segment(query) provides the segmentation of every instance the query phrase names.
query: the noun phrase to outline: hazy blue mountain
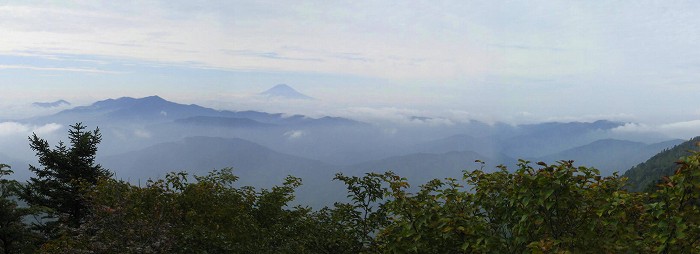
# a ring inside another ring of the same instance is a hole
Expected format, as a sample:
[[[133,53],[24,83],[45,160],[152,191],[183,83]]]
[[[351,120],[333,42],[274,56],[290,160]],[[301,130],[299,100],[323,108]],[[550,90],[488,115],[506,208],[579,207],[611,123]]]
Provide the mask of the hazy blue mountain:
[[[565,123],[553,122],[512,126],[501,124],[496,124],[489,128],[482,126],[480,130],[467,132],[417,144],[413,147],[414,151],[430,153],[443,153],[451,151],[474,151],[485,156],[496,156],[503,154],[515,158],[536,158],[558,153],[566,150],[585,145],[597,140],[608,138],[609,130],[623,124],[609,121],[597,121],[595,122],[575,122]],[[480,126],[478,123],[470,125]]]
[[[171,122],[180,119],[186,119],[196,117],[212,117],[246,119],[268,124],[291,125],[312,125],[317,124],[321,125],[336,124],[359,124],[359,122],[348,119],[330,117],[312,118],[301,115],[294,115],[290,116],[279,113],[269,113],[253,111],[237,111],[217,110],[193,104],[188,105],[171,102],[157,96],[148,96],[150,97],[138,98],[124,97],[116,99],[109,99],[96,102],[88,106],[81,106],[59,112],[54,115],[36,118],[29,120],[36,122],[59,122],[64,123],[85,122],[99,124],[146,123]],[[211,118],[205,118],[184,120],[185,122],[198,120],[214,122],[218,124],[222,123]]]
[[[528,124],[518,125],[518,126],[524,134],[537,135],[545,134],[560,135],[575,134],[595,130],[605,130],[615,128],[624,125],[624,123],[605,120],[599,120],[594,122],[549,122],[533,124]]]
[[[0,153],[0,164],[5,164],[10,166],[14,173],[14,174],[9,177],[13,179],[23,180],[27,180],[31,175],[29,171],[28,172],[28,167],[29,163],[19,159],[13,158],[7,155]]]
[[[322,117],[321,117],[314,120],[314,123],[317,123],[321,125],[366,125],[366,123],[364,123],[349,119],[341,117],[337,117],[326,116]],[[311,122],[306,122],[309,123]]]
[[[587,144],[596,140],[607,138],[609,130],[624,125],[622,122],[615,122],[603,120],[592,122],[570,122],[566,123],[554,122],[534,124],[520,125],[509,133],[503,133],[497,138],[500,140],[502,152],[510,156],[517,157],[537,157],[544,156]]]
[[[201,175],[216,169],[234,167],[234,174],[240,177],[238,182],[239,186],[248,185],[268,188],[272,186],[281,184],[286,176],[291,175],[302,178],[303,185],[297,192],[298,202],[317,205],[332,205],[331,201],[344,197],[342,184],[332,181],[334,174],[341,171],[335,167],[322,162],[277,152],[255,143],[243,139],[235,138],[199,137],[186,137],[179,141],[156,144],[140,150],[102,158],[100,162],[105,167],[115,171],[116,177],[136,183],[140,181],[143,185],[148,178],[163,177],[167,172],[180,171]]]
[[[80,106],[48,116],[38,117],[22,121],[30,124],[41,125],[48,123],[57,123],[67,126],[80,121],[90,128],[101,127],[103,140],[99,150],[105,155],[112,155],[140,149],[155,144],[174,141],[188,136],[203,135],[229,138],[234,137],[244,137],[249,140],[286,153],[308,158],[321,159],[330,162],[337,162],[329,158],[341,158],[354,163],[377,157],[354,157],[345,153],[363,153],[371,155],[384,154],[368,148],[368,146],[379,147],[374,143],[368,144],[362,141],[378,139],[365,135],[374,126],[342,117],[327,117],[314,118],[301,115],[293,115],[252,111],[237,111],[217,110],[193,104],[188,105],[171,102],[157,96],[141,98],[124,97],[99,101],[87,106]]]
[[[291,87],[285,84],[279,84],[259,94],[262,95],[272,97],[291,99],[313,100],[313,98],[309,96],[303,94],[297,91]]]
[[[325,173],[333,167],[319,161],[302,158],[277,152],[255,143],[237,138],[198,137],[186,137],[181,141],[162,143],[145,148],[140,150],[103,158],[103,165],[115,171],[118,177],[142,178],[157,177],[167,172],[184,170],[195,173],[202,173],[226,167],[233,167],[237,175],[243,177],[242,181],[257,185],[264,184],[277,183],[287,175],[314,177]]]
[[[513,126],[501,123],[489,124],[473,120],[467,123],[436,125],[420,122],[429,122],[435,119],[418,116],[411,118],[414,124],[392,126],[379,124],[374,125],[338,117],[313,118],[301,115],[274,114],[256,111],[235,111],[217,110],[193,104],[188,105],[168,101],[157,96],[142,98],[125,97],[100,101],[92,104],[62,111],[54,115],[30,119],[31,124],[60,123],[65,126],[77,122],[84,122],[90,129],[99,126],[103,131],[103,141],[100,151],[106,156],[144,149],[162,143],[170,144],[185,137],[201,135],[223,138],[245,137],[245,139],[284,154],[321,161],[334,165],[354,165],[361,162],[380,160],[384,158],[409,159],[408,155],[461,153],[470,151],[483,156],[484,161],[495,164],[501,163],[500,157],[521,158],[536,158],[557,154],[557,160],[572,156],[560,152],[589,144],[596,140],[608,138],[609,130],[623,124],[609,121],[558,123],[554,122]],[[625,150],[624,145],[606,148]],[[567,159],[586,160],[586,156]],[[623,165],[632,165],[625,161]],[[620,165],[613,165],[616,170]]]
[[[247,118],[218,117],[208,116],[197,116],[181,119],[177,119],[173,122],[180,124],[194,125],[207,126],[217,127],[234,128],[266,128],[275,127],[278,125],[264,123],[260,122]]]
[[[497,165],[501,164],[512,167],[516,164],[516,160],[504,156],[493,158],[484,156],[472,151],[452,151],[445,153],[420,153],[389,157],[384,159],[361,163],[345,167],[344,172],[353,175],[360,175],[369,172],[379,172],[392,171],[400,176],[405,177],[414,185],[422,184],[428,181],[436,178],[441,179],[447,177],[460,179],[463,174],[463,170],[470,171],[481,168],[481,164],[474,162],[478,159],[487,163],[483,169],[488,171],[494,170]]]
[[[689,155],[693,151],[699,151],[698,142],[700,142],[700,137],[695,137],[695,138],[677,145],[672,148],[664,150],[653,156],[647,160],[633,167],[625,172],[623,176],[628,177],[628,185],[630,190],[635,191],[641,191],[649,187],[658,181],[664,176],[673,175],[677,167],[676,163],[681,157]]]
[[[624,173],[627,169],[644,161],[656,154],[683,142],[682,140],[672,140],[664,142],[652,144],[645,144],[645,143],[611,139],[602,139],[583,146],[581,146],[532,160],[543,161],[550,164],[560,160],[574,160],[576,165],[595,167],[600,170],[602,175],[609,175],[615,172]]]
[[[662,142],[661,142],[648,145],[649,149],[653,149],[659,151],[653,155],[661,152],[665,150],[668,150],[683,143],[687,142],[687,140],[679,139],[675,139]],[[651,156],[647,157],[650,158]]]
[[[63,106],[68,106],[72,105],[67,101],[63,100],[56,100],[58,101],[50,102],[35,102],[31,104],[34,106],[44,108],[51,108]]]
[[[126,122],[143,121],[148,122],[167,121],[176,119],[202,115],[208,116],[222,114],[218,111],[195,105],[186,105],[169,102],[157,96],[149,96],[151,97],[138,98],[124,97],[116,99],[109,99],[96,102],[88,106],[81,106],[59,112],[53,115],[32,120],[38,121],[55,122],[73,122],[77,121],[102,123],[105,122]]]
[[[453,151],[473,151],[488,156],[497,156],[500,152],[500,146],[494,138],[488,137],[475,137],[465,134],[459,134],[444,138],[419,144],[414,149],[417,151],[427,153],[445,153]]]

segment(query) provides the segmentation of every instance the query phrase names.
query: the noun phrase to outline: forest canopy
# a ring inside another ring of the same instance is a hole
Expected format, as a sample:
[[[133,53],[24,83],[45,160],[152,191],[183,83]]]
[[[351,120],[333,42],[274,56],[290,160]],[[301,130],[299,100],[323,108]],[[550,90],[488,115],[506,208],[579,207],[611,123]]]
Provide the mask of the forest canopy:
[[[192,176],[185,172],[174,172],[161,179],[151,180],[141,187],[113,178],[111,172],[100,167],[94,160],[100,138],[99,130],[86,131],[84,126],[76,123],[69,132],[70,144],[60,143],[52,149],[46,141],[34,135],[30,140],[42,167],[32,167],[35,177],[23,184],[5,178],[11,173],[7,165],[0,165],[0,249],[5,253],[356,253],[684,253],[700,251],[700,210],[698,205],[700,182],[700,154],[695,152],[680,159],[674,175],[664,178],[651,192],[630,192],[625,187],[627,178],[615,176],[602,177],[598,170],[564,160],[552,165],[521,160],[515,170],[502,167],[490,172],[483,169],[467,171],[455,178],[436,179],[413,188],[408,179],[390,172],[381,174],[371,173],[359,176],[336,175],[335,179],[347,186],[347,200],[337,202],[331,207],[317,208],[290,205],[302,180],[291,176],[278,186],[268,189],[237,185],[238,178],[229,167],[201,176]],[[17,202],[25,202],[30,206],[22,206]]]

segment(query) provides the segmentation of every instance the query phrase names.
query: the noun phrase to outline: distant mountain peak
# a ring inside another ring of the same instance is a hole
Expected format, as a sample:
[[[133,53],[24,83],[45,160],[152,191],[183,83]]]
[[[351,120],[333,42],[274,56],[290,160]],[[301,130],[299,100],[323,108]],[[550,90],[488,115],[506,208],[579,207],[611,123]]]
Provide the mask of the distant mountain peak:
[[[176,104],[166,100],[158,96],[154,95],[155,96],[151,96],[140,98],[126,97],[122,97],[115,99],[108,99],[96,102],[92,104],[89,108],[119,108],[132,106],[140,104],[147,104],[151,105],[158,104]]]
[[[146,100],[163,101],[164,101],[166,100],[161,97],[157,95],[153,95],[151,96],[144,97],[141,99]]]
[[[35,118],[35,120],[46,122],[69,123],[75,119],[87,119],[94,122],[113,124],[117,123],[122,124],[124,120],[132,123],[140,121],[144,123],[162,122],[182,124],[186,124],[191,126],[202,125],[219,128],[255,128],[285,126],[321,127],[340,126],[348,126],[364,124],[350,119],[338,117],[329,117],[313,118],[301,115],[286,115],[279,113],[270,113],[255,111],[240,111],[218,110],[204,107],[194,104],[187,105],[169,101],[155,95],[141,98],[125,97],[101,100],[87,106],[81,106],[65,110],[52,115]]]
[[[61,99],[53,102],[35,102],[31,104],[34,106],[45,108],[51,108],[63,106],[67,106],[71,105],[69,102]]]
[[[134,102],[142,101],[159,102],[168,101],[156,95],[151,95],[153,96],[141,97],[143,98],[126,97],[122,97],[115,99],[109,99],[106,101],[114,101],[129,102],[136,101]]]
[[[309,96],[303,94],[297,91],[293,88],[285,84],[279,84],[259,94],[262,95],[272,97],[277,97],[291,99],[297,99],[312,100],[313,98]]]

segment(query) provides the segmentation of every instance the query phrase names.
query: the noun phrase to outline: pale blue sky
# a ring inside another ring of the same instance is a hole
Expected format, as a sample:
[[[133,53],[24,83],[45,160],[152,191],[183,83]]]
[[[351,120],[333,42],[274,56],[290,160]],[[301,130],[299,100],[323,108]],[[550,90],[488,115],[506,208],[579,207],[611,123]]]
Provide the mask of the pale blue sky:
[[[0,1],[0,106],[61,98],[82,103],[110,97],[160,95],[168,99],[234,109],[297,110],[316,114],[413,111],[426,114],[436,112],[480,119],[519,122],[554,120],[593,120],[599,118],[640,122],[658,127],[680,122],[691,123],[700,118],[700,14],[699,1],[342,1],[10,1]],[[263,102],[248,96],[279,83],[285,83],[319,99],[316,105],[288,105]]]

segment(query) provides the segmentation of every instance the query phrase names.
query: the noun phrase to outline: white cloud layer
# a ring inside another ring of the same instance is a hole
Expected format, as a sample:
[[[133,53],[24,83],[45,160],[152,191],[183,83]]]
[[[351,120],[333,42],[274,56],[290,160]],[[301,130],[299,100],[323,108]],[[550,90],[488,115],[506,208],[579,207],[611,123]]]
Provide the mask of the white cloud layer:
[[[43,135],[52,133],[58,130],[64,126],[54,123],[47,124],[38,126],[19,123],[17,122],[7,121],[5,122],[0,122],[0,137],[5,136],[15,136],[19,135],[26,136],[33,132],[39,135]]]
[[[27,102],[27,100],[46,101],[55,101],[56,97],[44,97],[47,95],[32,97],[34,98],[16,98],[11,93],[8,99],[15,99],[21,101],[21,103],[17,102],[0,101],[0,122],[4,120],[19,119],[24,119],[39,116],[52,114],[73,107],[69,105],[62,105],[57,107],[47,108],[34,106]],[[0,94],[0,99],[3,99]],[[30,95],[24,95],[29,97]]]
[[[685,139],[689,139],[700,135],[700,120],[693,120],[689,121],[684,121],[655,125],[635,123],[629,123],[611,130],[618,133],[645,134],[662,134],[668,137]]]
[[[28,132],[29,131],[29,127],[20,123],[14,122],[3,122],[1,123],[0,124],[0,136],[8,136],[18,134],[24,134]]]
[[[37,135],[41,135],[50,134],[62,128],[63,126],[59,124],[55,123],[51,123],[41,126],[34,127],[34,128],[33,132],[37,134]]]

